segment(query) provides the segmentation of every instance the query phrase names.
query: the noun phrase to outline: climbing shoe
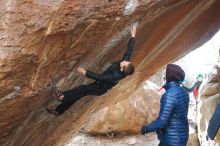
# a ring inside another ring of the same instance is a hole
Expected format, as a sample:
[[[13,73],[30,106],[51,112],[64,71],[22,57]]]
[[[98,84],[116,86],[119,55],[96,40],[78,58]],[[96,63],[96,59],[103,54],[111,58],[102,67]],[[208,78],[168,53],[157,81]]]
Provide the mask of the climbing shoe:
[[[46,111],[51,114],[55,116],[59,116],[60,114],[54,109],[52,109],[46,108]]]

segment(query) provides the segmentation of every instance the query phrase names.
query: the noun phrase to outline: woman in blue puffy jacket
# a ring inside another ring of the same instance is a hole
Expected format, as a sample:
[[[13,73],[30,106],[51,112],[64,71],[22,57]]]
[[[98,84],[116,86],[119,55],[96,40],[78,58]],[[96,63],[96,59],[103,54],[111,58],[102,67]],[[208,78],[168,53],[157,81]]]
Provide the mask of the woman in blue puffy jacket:
[[[155,121],[148,125],[143,127],[140,132],[143,134],[150,132],[154,132],[155,131],[158,135],[160,142],[159,146],[186,146],[187,144],[189,132],[189,128],[187,116],[188,114],[188,110],[189,96],[185,89],[184,88],[180,86],[180,82],[184,80],[185,76],[185,74],[183,70],[178,65],[172,64],[168,64],[166,70],[166,79],[167,83],[164,87],[166,91],[163,95],[160,102],[160,110],[159,115]]]

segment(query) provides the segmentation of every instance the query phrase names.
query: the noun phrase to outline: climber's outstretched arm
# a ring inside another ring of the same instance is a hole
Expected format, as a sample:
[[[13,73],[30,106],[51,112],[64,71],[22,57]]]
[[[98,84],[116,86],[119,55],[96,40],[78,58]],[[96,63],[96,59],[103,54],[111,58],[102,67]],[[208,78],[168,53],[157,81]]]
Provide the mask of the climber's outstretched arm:
[[[135,40],[136,30],[136,26],[133,26],[130,31],[131,35],[131,39],[130,37],[128,44],[127,49],[122,59],[122,60],[129,61],[130,61],[130,60],[134,46],[135,46]]]
[[[122,78],[120,74],[115,73],[103,74],[105,75],[101,74],[98,74],[90,71],[86,71],[84,68],[80,67],[78,67],[77,71],[81,74],[88,77],[89,78],[90,78],[97,81],[107,82],[111,82],[115,80],[117,80],[121,78]]]

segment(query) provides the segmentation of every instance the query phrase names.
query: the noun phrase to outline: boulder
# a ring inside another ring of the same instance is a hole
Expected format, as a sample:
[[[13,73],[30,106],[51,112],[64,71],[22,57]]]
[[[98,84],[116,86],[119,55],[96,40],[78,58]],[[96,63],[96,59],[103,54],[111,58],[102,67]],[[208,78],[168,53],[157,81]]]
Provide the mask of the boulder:
[[[198,105],[197,111],[197,115],[198,133],[198,137],[201,145],[210,146],[219,146],[220,144],[220,132],[219,130],[216,137],[213,141],[211,140],[207,140],[206,138],[208,126],[210,120],[216,108],[216,107],[220,101],[220,94],[219,90],[217,90],[220,86],[220,82],[216,82],[216,80],[212,80],[211,78],[211,81],[202,88],[204,89],[202,92],[201,100]],[[215,76],[211,76],[214,78],[216,78],[217,74],[213,75]]]
[[[187,146],[200,146],[199,139],[198,140],[198,135],[195,133],[193,133],[189,135],[189,139],[188,140]]]
[[[125,134],[136,134],[140,133],[140,130],[144,124],[148,124],[154,120],[155,120],[158,115],[159,111],[159,107],[160,95],[156,89],[144,86],[146,87],[145,88],[141,88],[136,91],[129,97],[128,98],[116,103],[111,103],[105,107],[102,108],[98,110],[91,116],[89,121],[86,124],[84,128],[88,133],[93,134],[104,134],[108,133]]]
[[[213,95],[215,95],[219,93],[219,83],[218,82],[216,83],[207,83],[203,89],[202,90],[201,97],[205,97],[203,98],[208,97],[209,97]]]

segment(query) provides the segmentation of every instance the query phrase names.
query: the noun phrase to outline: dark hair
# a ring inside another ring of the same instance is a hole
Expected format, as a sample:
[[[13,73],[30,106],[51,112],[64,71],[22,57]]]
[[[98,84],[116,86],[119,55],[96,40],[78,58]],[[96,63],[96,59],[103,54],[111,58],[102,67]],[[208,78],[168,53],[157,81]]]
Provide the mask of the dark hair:
[[[134,70],[134,66],[130,63],[128,65],[124,66],[123,67],[123,71],[127,77],[128,74],[129,75],[133,74]]]

